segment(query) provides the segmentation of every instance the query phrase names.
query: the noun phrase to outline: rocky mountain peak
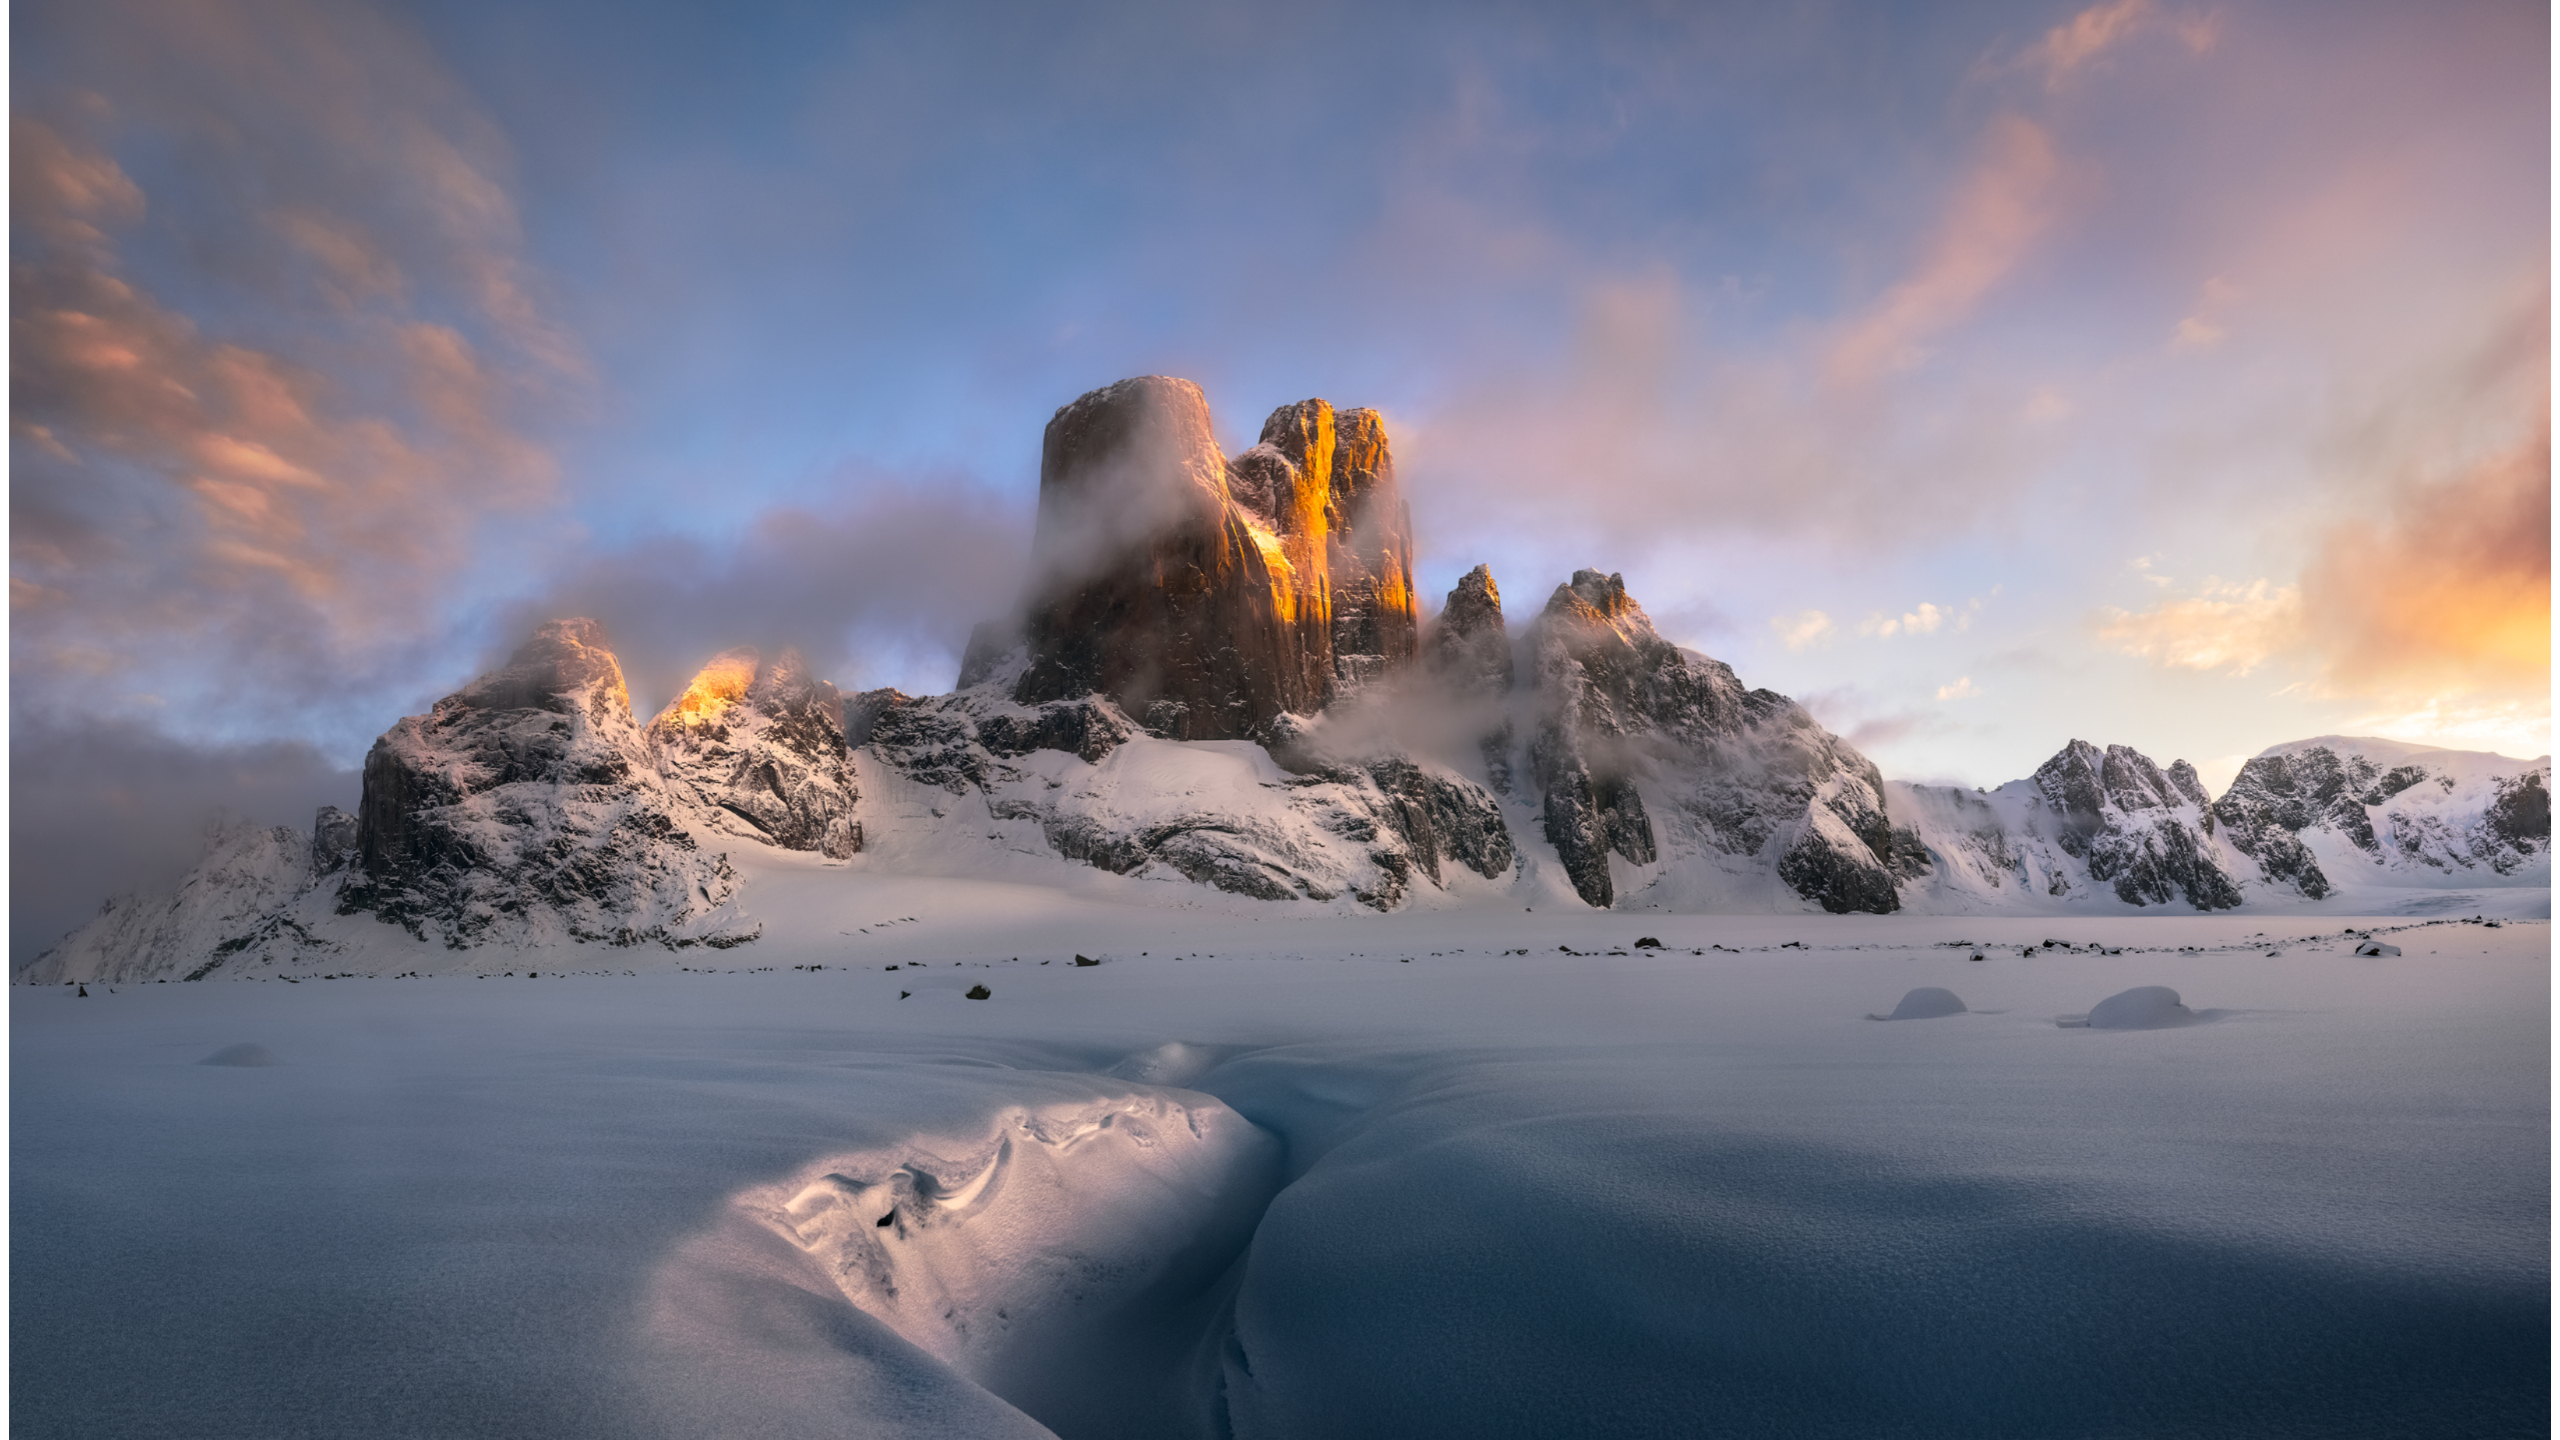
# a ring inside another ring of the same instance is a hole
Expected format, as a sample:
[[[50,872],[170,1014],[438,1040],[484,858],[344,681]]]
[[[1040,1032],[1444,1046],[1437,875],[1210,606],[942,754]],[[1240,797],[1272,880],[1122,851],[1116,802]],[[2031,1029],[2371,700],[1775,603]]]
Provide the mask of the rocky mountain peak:
[[[2548,764],[2366,738],[2326,736],[2273,748],[2247,761],[2212,810],[2233,847],[2256,862],[2267,880],[2321,899],[2368,867],[2379,876],[2447,877],[2483,870],[2506,877],[2548,860]],[[2328,865],[2314,851],[2325,847]]]
[[[1487,633],[1501,633],[1503,626],[1501,599],[1488,565],[1480,564],[1465,575],[1449,593],[1439,619],[1440,633],[1455,638],[1470,638]]]
[[[1281,713],[1313,714],[1341,693],[1413,660],[1417,649],[1409,511],[1396,485],[1383,419],[1373,410],[1337,411],[1321,398],[1283,406],[1265,423],[1263,441],[1229,463],[1215,446],[1205,397],[1188,381],[1155,375],[1117,382],[1059,409],[1045,434],[1031,595],[1021,636],[1026,658],[1012,697],[1025,706],[1100,695],[1165,739],[1243,739]],[[990,633],[973,638],[963,675],[979,684],[996,675],[1011,647]]]
[[[572,619],[546,623],[501,667],[439,701],[429,715],[404,718],[376,742],[366,760],[357,823],[357,871],[338,893],[341,913],[367,912],[457,947],[495,940],[534,944],[545,938],[719,945],[754,938],[730,904],[737,882],[724,857],[702,854],[668,799],[651,743],[630,715],[621,669],[594,620]]]
[[[2086,862],[2090,880],[2111,884],[2119,898],[2139,906],[2183,899],[2201,911],[2239,905],[2239,889],[2215,861],[2208,843],[2214,829],[2208,798],[2192,765],[2179,760],[2166,772],[2131,746],[2111,745],[2104,750],[2076,738],[2035,772],[2032,784],[2059,821],[2054,839],[2066,854]]]
[[[483,675],[439,704],[487,710],[539,709],[565,713],[584,708],[594,720],[605,721],[616,711],[629,718],[629,697],[623,674],[600,623],[584,617],[545,621],[501,668]]]
[[[714,656],[683,693],[652,721],[647,731],[662,776],[705,809],[709,826],[786,849],[816,851],[841,860],[861,851],[862,831],[853,814],[860,794],[843,729],[844,704],[834,685],[814,679],[798,652],[789,650],[767,663],[753,647],[739,647]]]
[[[1515,681],[1515,660],[1490,566],[1478,565],[1451,590],[1424,646],[1428,671],[1451,698],[1480,713],[1478,743],[1492,788],[1500,795],[1511,792],[1514,732],[1506,701]]]
[[[1582,619],[1615,625],[1624,622],[1637,626],[1646,634],[1653,634],[1651,621],[1628,595],[1621,575],[1586,569],[1575,572],[1570,582],[1559,586],[1548,602],[1547,612],[1551,614],[1570,614]]]

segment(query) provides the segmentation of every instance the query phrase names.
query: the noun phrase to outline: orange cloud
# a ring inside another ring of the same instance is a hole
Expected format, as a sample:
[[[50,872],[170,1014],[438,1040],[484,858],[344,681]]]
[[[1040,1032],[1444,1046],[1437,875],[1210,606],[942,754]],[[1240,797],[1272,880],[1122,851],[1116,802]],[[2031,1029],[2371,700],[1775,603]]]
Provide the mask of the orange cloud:
[[[1889,290],[1869,312],[1853,321],[1830,349],[1827,369],[1834,382],[1857,385],[1889,372],[1911,369],[1926,357],[1926,341],[1967,317],[1996,284],[2015,267],[2053,218],[2061,162],[2050,137],[2040,125],[2014,113],[1995,118],[1985,135],[1979,159],[1951,201],[1924,259],[1910,276]]]
[[[2547,691],[2550,649],[2550,432],[2547,411],[2531,437],[2454,475],[2405,489],[2387,520],[2354,519],[2331,530],[2304,574],[2303,593],[2310,640],[2326,661],[2326,682],[2343,693],[2449,696]]]
[[[13,595],[66,595],[69,603],[15,609],[23,665],[65,676],[98,673],[97,655],[138,666],[174,644],[204,660],[226,650],[289,651],[318,666],[433,627],[442,586],[467,563],[485,517],[549,502],[555,463],[519,420],[520,392],[541,390],[546,368],[494,370],[458,328],[408,318],[401,265],[352,222],[306,203],[272,225],[308,257],[330,306],[265,349],[209,335],[183,310],[124,275],[116,236],[145,213],[143,191],[104,149],[29,116],[13,119],[13,216],[21,236],[12,273]],[[458,267],[464,293],[503,304],[472,319],[522,354],[524,335],[548,346],[550,331],[526,317],[522,286],[490,286],[520,262],[506,254]]]
[[[2200,593],[2135,613],[2111,608],[2101,612],[2096,624],[2097,635],[2118,650],[2169,667],[2244,675],[2298,646],[2302,633],[2302,604],[2300,590],[2261,579],[2245,586],[2208,580]]]

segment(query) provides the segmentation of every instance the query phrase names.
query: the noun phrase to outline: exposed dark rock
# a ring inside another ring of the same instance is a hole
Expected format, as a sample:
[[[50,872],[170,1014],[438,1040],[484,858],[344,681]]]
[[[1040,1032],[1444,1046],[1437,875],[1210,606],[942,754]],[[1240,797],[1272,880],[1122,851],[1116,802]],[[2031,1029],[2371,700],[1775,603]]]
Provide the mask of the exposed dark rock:
[[[356,860],[358,853],[358,822],[356,817],[335,806],[319,806],[315,819],[311,844],[312,871],[316,875],[327,875],[345,868]]]
[[[2449,752],[2418,751],[2384,741],[2325,738],[2252,758],[2213,808],[2231,845],[2255,860],[2268,880],[2316,899],[2334,892],[2340,878],[2323,872],[2305,836],[2325,832],[2347,841],[2382,875],[2415,866],[2420,873],[2482,868],[2505,876],[2549,853],[2546,769],[2519,766],[2510,774],[2495,773],[2514,762]]]
[[[1782,695],[1744,689],[1727,666],[1663,641],[1618,576],[1585,569],[1555,591],[1528,637],[1540,718],[1529,749],[1532,778],[1541,791],[1546,832],[1582,899],[1604,909],[1616,899],[1606,856],[1650,865],[1659,851],[1639,781],[1649,778],[1664,786],[1705,843],[1728,853],[1761,854],[1774,843],[1779,874],[1796,892],[1832,911],[1890,911],[1897,907],[1882,780],[1871,764]]]
[[[843,703],[834,686],[811,677],[796,651],[767,664],[753,648],[738,648],[716,656],[646,730],[662,775],[671,785],[687,788],[723,828],[790,850],[816,851],[839,860],[861,850],[862,830],[854,815],[859,790],[842,730]]]
[[[1013,696],[1024,705],[1101,693],[1168,739],[1241,738],[1282,710],[1312,711],[1324,702],[1325,657],[1308,646],[1322,631],[1309,620],[1303,580],[1288,566],[1280,538],[1228,495],[1227,465],[1214,442],[1206,402],[1189,381],[1143,376],[1090,393],[1056,412],[1044,438],[1032,601],[1025,625],[1029,659]]]
[[[2167,773],[2129,746],[2109,746],[2103,753],[2086,741],[2073,740],[2034,774],[2034,785],[2058,818],[2056,840],[2065,853],[2086,862],[2091,881],[2110,884],[2119,898],[2140,906],[2182,899],[2199,910],[2230,908],[2241,903],[2239,889],[2214,861],[2204,840],[2211,835],[2202,788],[2192,768],[2181,761]]]
[[[737,881],[724,856],[702,854],[665,793],[645,738],[631,715],[620,669],[595,621],[549,622],[501,668],[439,702],[430,715],[405,718],[375,744],[366,761],[358,834],[359,870],[339,892],[340,913],[366,912],[457,948],[492,940],[529,941],[548,937],[616,943],[727,944],[754,938],[731,905]]]
[[[1515,661],[1497,590],[1488,566],[1480,565],[1468,573],[1450,593],[1426,643],[1427,667],[1446,694],[1459,706],[1482,709],[1487,725],[1478,742],[1495,793],[1510,794],[1513,782],[1512,759],[1516,739],[1506,703],[1515,681]]]
[[[1365,770],[1388,801],[1386,822],[1407,842],[1412,858],[1436,886],[1442,884],[1441,859],[1454,859],[1488,878],[1498,878],[1511,869],[1516,855],[1498,804],[1482,790],[1454,776],[1429,771],[1408,760],[1387,758],[1370,761]]]
[[[947,702],[948,696],[920,699],[889,689],[860,693],[848,706],[848,737],[861,736],[851,743],[866,745],[913,781],[957,793],[985,785],[990,754],[979,742],[975,725],[967,711]]]
[[[2542,772],[2536,771],[2512,778],[2500,778],[2496,783],[2496,798],[2485,813],[2490,833],[2500,840],[2519,849],[2546,847],[2550,837],[2550,796]]]
[[[978,739],[990,754],[1011,759],[1040,748],[1075,754],[1089,763],[1097,763],[1115,748],[1142,731],[1112,704],[1092,696],[1076,700],[1056,701],[1015,711],[980,714],[974,722]]]

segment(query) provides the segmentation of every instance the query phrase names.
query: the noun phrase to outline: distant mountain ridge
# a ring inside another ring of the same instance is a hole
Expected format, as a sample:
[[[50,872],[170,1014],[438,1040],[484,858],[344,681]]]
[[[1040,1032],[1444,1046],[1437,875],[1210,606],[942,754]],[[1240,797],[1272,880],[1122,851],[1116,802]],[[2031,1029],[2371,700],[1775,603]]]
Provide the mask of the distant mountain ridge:
[[[1699,910],[2045,914],[2334,903],[2398,890],[2549,885],[2549,763],[2334,736],[2270,746],[2215,800],[2189,764],[2074,740],[2025,778],[1987,791],[1898,783],[1786,696],[1745,686],[1727,665],[1664,640],[1617,574],[1577,570],[1515,636],[1488,567],[1462,577],[1427,630],[1415,618],[1411,526],[1382,419],[1312,399],[1279,408],[1243,455],[1220,456],[1196,385],[1140,376],[1062,406],[1044,437],[1039,531],[1018,618],[978,626],[951,695],[841,694],[794,655],[725,650],[644,727],[601,626],[588,618],[546,623],[502,666],[386,732],[368,757],[358,813],[322,809],[312,833],[234,825],[213,833],[209,858],[166,897],[122,897],[19,973],[22,980],[196,978],[359,959],[375,920],[450,950],[573,944],[682,950],[753,943],[752,857],[776,851],[889,870],[985,866],[1018,853],[1265,901],[1386,910],[1475,899]]]

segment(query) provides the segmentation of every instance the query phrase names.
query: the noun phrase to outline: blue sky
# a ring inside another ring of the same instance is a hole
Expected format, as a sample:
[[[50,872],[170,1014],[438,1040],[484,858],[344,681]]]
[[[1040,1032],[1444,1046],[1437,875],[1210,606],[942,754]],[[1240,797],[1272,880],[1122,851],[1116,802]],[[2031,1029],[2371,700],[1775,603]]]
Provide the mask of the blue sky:
[[[1894,775],[1998,784],[2078,737],[2196,761],[2216,781],[2266,744],[2335,730],[2534,755],[2548,749],[2549,88],[2547,11],[2531,4],[1465,6],[341,4],[88,0],[13,9],[13,767],[78,799],[108,731],[253,813],[334,791],[376,733],[464,680],[547,613],[595,612],[614,632],[645,708],[725,645],[798,643],[844,685],[945,689],[970,624],[1007,608],[1027,543],[1041,425],[1075,394],[1133,373],[1199,380],[1232,451],[1274,406],[1313,394],[1386,412],[1414,510],[1426,593],[1489,561],[1518,624],[1577,566],[1618,570],[1668,633],[1809,704]]]

